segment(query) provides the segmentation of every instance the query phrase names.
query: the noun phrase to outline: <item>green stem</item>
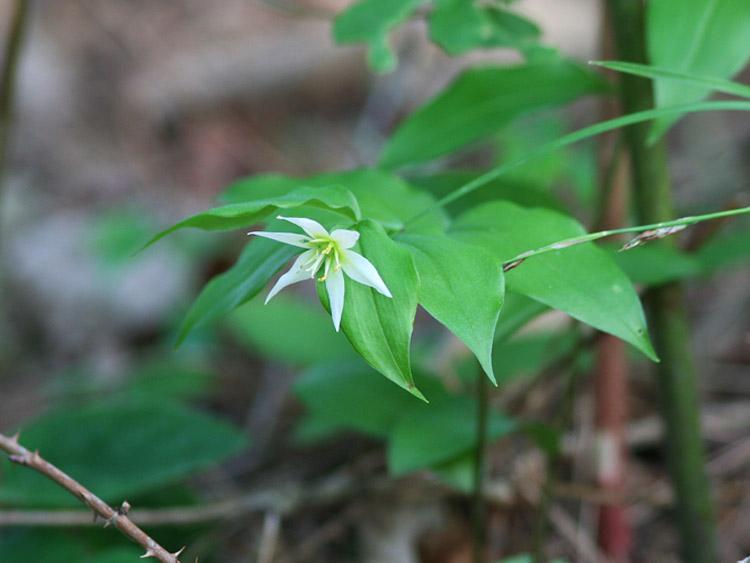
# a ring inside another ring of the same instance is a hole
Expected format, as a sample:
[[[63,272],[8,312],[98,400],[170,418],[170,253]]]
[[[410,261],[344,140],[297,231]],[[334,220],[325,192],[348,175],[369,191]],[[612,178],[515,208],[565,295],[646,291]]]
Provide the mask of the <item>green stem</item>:
[[[17,0],[14,16],[10,28],[4,50],[5,54],[0,81],[0,182],[2,182],[6,166],[9,141],[14,112],[17,71],[28,18],[28,0]]]
[[[474,464],[474,475],[472,505],[472,521],[474,541],[473,546],[473,563],[487,563],[487,531],[485,493],[484,488],[486,469],[486,457],[488,445],[487,431],[489,398],[487,378],[480,368],[477,378],[477,391],[476,446]]]
[[[532,250],[522,253],[505,262],[505,265],[512,264],[521,260],[525,260],[531,257],[553,251],[615,235],[630,233],[638,233],[646,231],[693,225],[700,222],[750,213],[750,207],[729,210],[687,217],[644,225],[600,231],[566,239]]]
[[[684,561],[688,563],[707,563],[716,561],[716,542],[713,512],[700,427],[696,373],[690,350],[689,328],[683,305],[683,294],[680,284],[669,284],[650,290],[645,299],[656,349],[661,359],[657,369],[665,422],[668,462],[675,494],[677,523],[679,527]],[[639,221],[660,223],[670,219],[673,204],[665,143],[648,144],[650,129],[646,123],[628,129],[625,133],[630,153],[636,209]],[[644,9],[642,0],[611,0],[615,37],[619,58],[636,63],[646,63],[644,31]],[[621,80],[621,98],[625,112],[635,112],[654,106],[650,81],[626,74]],[[743,214],[746,210],[734,210],[731,214]]]

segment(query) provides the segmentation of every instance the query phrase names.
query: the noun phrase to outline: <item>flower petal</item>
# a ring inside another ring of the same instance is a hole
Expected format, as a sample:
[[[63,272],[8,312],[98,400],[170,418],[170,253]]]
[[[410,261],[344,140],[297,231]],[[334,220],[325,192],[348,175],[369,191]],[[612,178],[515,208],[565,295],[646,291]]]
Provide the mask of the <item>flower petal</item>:
[[[343,229],[337,229],[332,231],[330,236],[336,241],[341,249],[348,249],[354,246],[360,237],[360,233],[356,231]]]
[[[309,260],[314,254],[314,250],[308,250],[297,257],[289,270],[280,277],[269,293],[264,303],[267,303],[279,292],[286,287],[293,284],[307,279],[311,279],[312,276],[310,272],[302,269],[302,265]]]
[[[309,248],[310,246],[308,242],[309,238],[305,235],[294,233],[268,232],[267,231],[255,231],[247,233],[249,235],[253,235],[278,241],[286,244],[305,248]]]
[[[287,221],[300,227],[312,238],[326,237],[330,236],[328,232],[319,222],[306,218],[300,218],[279,216],[276,218]]]
[[[375,289],[380,293],[390,298],[392,295],[388,289],[372,263],[361,255],[353,251],[349,250],[343,252],[342,267],[344,272],[355,281],[371,287]]]
[[[331,271],[326,279],[326,289],[328,294],[331,313],[335,329],[338,333],[340,326],[344,305],[345,285],[343,274],[341,270],[335,269]]]

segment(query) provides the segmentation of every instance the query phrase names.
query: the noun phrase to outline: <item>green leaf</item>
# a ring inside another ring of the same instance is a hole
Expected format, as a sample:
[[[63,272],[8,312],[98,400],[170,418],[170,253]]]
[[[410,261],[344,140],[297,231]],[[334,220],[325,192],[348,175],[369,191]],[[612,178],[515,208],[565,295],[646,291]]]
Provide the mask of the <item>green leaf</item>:
[[[492,351],[494,334],[504,297],[504,276],[500,265],[489,252],[479,247],[463,243],[445,235],[403,235],[397,239],[412,252],[420,279],[419,294],[419,303],[433,316],[464,342],[475,355],[490,380],[495,383],[492,362]]]
[[[299,430],[306,434],[310,425],[314,424],[317,428],[324,427],[329,432],[337,430],[355,430],[379,438],[385,438],[391,431],[401,413],[418,402],[390,383],[362,362],[352,361],[321,364],[304,371],[295,382],[294,389],[295,394],[305,406],[308,414]],[[424,377],[419,383],[425,388],[438,392],[438,384]]]
[[[496,6],[482,6],[477,3],[464,0],[436,0],[434,9],[429,18],[429,31],[431,39],[451,55],[457,55],[477,48],[510,47],[522,48],[534,43],[538,39],[540,31],[538,27],[528,20]]]
[[[177,344],[182,343],[193,329],[213,321],[251,299],[259,293],[277,271],[301,250],[297,248],[266,239],[256,239],[247,245],[238,260],[230,269],[211,280],[204,288],[189,310],[179,330]]]
[[[286,295],[282,293],[265,305],[261,300],[256,300],[236,310],[228,319],[229,328],[238,339],[252,349],[261,352],[263,357],[290,364],[302,365],[356,357],[353,351],[343,335],[335,332],[330,316],[316,303],[309,303],[293,295]]]
[[[29,562],[52,563],[68,563],[86,561],[87,543],[75,535],[52,529],[26,529],[9,529],[0,534],[0,561],[7,563],[25,563]]]
[[[658,285],[682,279],[696,276],[701,273],[701,268],[698,260],[694,257],[683,252],[671,245],[653,243],[647,245],[622,252],[613,249],[612,255],[616,262],[634,283],[641,283],[649,285]]]
[[[632,344],[650,358],[656,358],[648,336],[641,304],[631,282],[604,250],[587,243],[537,256],[528,260],[506,274],[508,288],[568,314],[598,329],[612,334]],[[567,238],[581,235],[586,232],[575,220],[547,209],[525,209],[508,202],[497,202],[482,205],[458,218],[453,227],[455,236],[470,243],[486,245],[501,262],[510,260],[522,252]]]
[[[283,209],[290,209],[302,206],[317,206],[327,209],[339,210],[357,221],[360,217],[359,203],[351,192],[340,187],[314,187],[303,186],[282,195],[237,203],[211,209],[188,218],[157,234],[144,247],[148,247],[172,232],[185,228],[197,228],[210,231],[225,230],[249,226],[267,218],[271,214]]]
[[[419,5],[423,4],[426,0],[360,0],[338,15],[335,20],[333,30],[334,39],[338,44],[361,43],[367,43],[369,48],[368,57],[369,66],[378,72],[387,72],[393,70],[397,64],[396,56],[388,44],[388,36],[391,30],[408,17]]]
[[[140,398],[136,400],[107,401],[81,408],[62,410],[44,416],[23,426],[23,444],[31,450],[38,449],[45,458],[73,476],[106,501],[115,502],[157,489],[215,464],[241,451],[248,444],[244,435],[231,426],[197,411],[167,400],[149,401]],[[0,466],[0,502],[26,506],[77,506],[79,501],[53,483],[32,471],[3,462]]]
[[[418,299],[418,278],[413,259],[410,252],[391,240],[380,225],[370,221],[363,221],[358,228],[360,233],[359,246],[360,252],[372,262],[392,294],[392,298],[385,297],[376,291],[345,276],[345,300],[341,325],[343,331],[356,351],[374,368],[393,382],[420,398],[424,398],[415,386],[410,363],[410,343]],[[325,292],[319,290],[323,303],[327,306]]]
[[[605,89],[601,78],[577,64],[562,60],[509,67],[488,67],[471,69],[465,72],[446,89],[415,112],[399,127],[384,148],[380,161],[381,167],[392,168],[428,161],[456,150],[470,143],[487,138],[516,117],[531,112],[564,104],[586,94],[601,92]]]
[[[750,257],[750,232],[746,229],[732,232],[724,233],[711,240],[700,249],[697,254],[697,258],[704,273],[709,274],[720,269],[736,265],[747,262]]]
[[[750,3],[745,0],[661,0],[648,2],[647,23],[647,40],[650,63],[657,67],[667,68],[676,71],[723,78],[729,78],[742,69],[750,56]],[[709,92],[711,88],[690,85],[669,79],[655,81],[655,103],[658,108],[702,100]],[[657,139],[679,118],[675,116],[657,121],[652,127],[652,139]]]
[[[573,351],[578,341],[578,336],[571,331],[560,333],[549,333],[537,334],[515,338],[509,341],[500,343],[495,347],[493,357],[497,379],[501,385],[520,378],[537,375],[546,367]]]
[[[618,61],[591,61],[592,64],[616,71],[652,79],[666,81],[670,80],[709,90],[742,97],[750,98],[750,86],[745,84],[711,76],[689,72],[683,72],[661,67]]]
[[[399,177],[381,170],[363,168],[345,171],[325,173],[303,178],[277,175],[260,175],[239,181],[230,186],[222,196],[222,200],[232,203],[239,203],[254,199],[287,193],[301,186],[317,187],[321,186],[340,185],[345,187],[354,194],[359,204],[363,217],[380,223],[387,229],[400,230],[406,221],[433,203],[435,198],[421,190],[415,189]],[[442,232],[447,226],[447,218],[444,212],[436,209],[408,227],[411,232]]]
[[[547,310],[547,306],[524,295],[506,290],[504,305],[495,332],[495,342],[501,342],[513,336],[516,332],[530,321],[538,316]]]
[[[388,460],[390,472],[397,475],[443,463],[459,457],[476,447],[476,402],[473,398],[464,396],[447,396],[434,401],[428,405],[418,405],[406,412],[399,420],[390,438],[388,446]],[[490,440],[495,440],[516,430],[517,426],[516,422],[492,409],[488,414],[488,436]]]

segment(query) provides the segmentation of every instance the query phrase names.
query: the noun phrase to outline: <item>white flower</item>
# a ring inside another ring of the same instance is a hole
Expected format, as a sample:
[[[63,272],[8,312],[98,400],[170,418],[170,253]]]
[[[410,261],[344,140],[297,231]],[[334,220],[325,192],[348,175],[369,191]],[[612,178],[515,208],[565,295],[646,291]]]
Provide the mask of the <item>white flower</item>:
[[[344,273],[355,281],[373,288],[386,297],[393,297],[372,263],[364,257],[351,249],[356,243],[360,235],[356,231],[341,229],[334,230],[330,233],[316,221],[306,218],[290,218],[279,216],[278,219],[286,220],[302,228],[307,234],[255,231],[248,234],[267,238],[291,245],[307,249],[294,262],[289,270],[281,276],[266,298],[266,303],[280,291],[290,285],[308,279],[313,279],[322,269],[322,274],[317,280],[325,282],[335,329],[339,330],[343,310],[345,290]]]

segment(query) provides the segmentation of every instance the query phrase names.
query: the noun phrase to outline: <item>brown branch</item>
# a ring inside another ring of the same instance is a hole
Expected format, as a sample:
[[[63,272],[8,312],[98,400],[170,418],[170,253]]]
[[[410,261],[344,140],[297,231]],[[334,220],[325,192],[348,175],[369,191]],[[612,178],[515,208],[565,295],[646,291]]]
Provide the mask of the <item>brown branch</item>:
[[[165,549],[138,527],[128,516],[130,505],[124,501],[119,508],[114,509],[68,475],[41,457],[38,451],[32,452],[19,444],[18,436],[8,437],[0,433],[0,449],[9,454],[9,459],[13,462],[35,470],[56,483],[82,501],[94,512],[95,518],[100,518],[104,520],[106,526],[112,525],[125,535],[140,545],[146,550],[142,558],[154,558],[163,563],[179,563],[179,556],[182,550],[172,553]]]

